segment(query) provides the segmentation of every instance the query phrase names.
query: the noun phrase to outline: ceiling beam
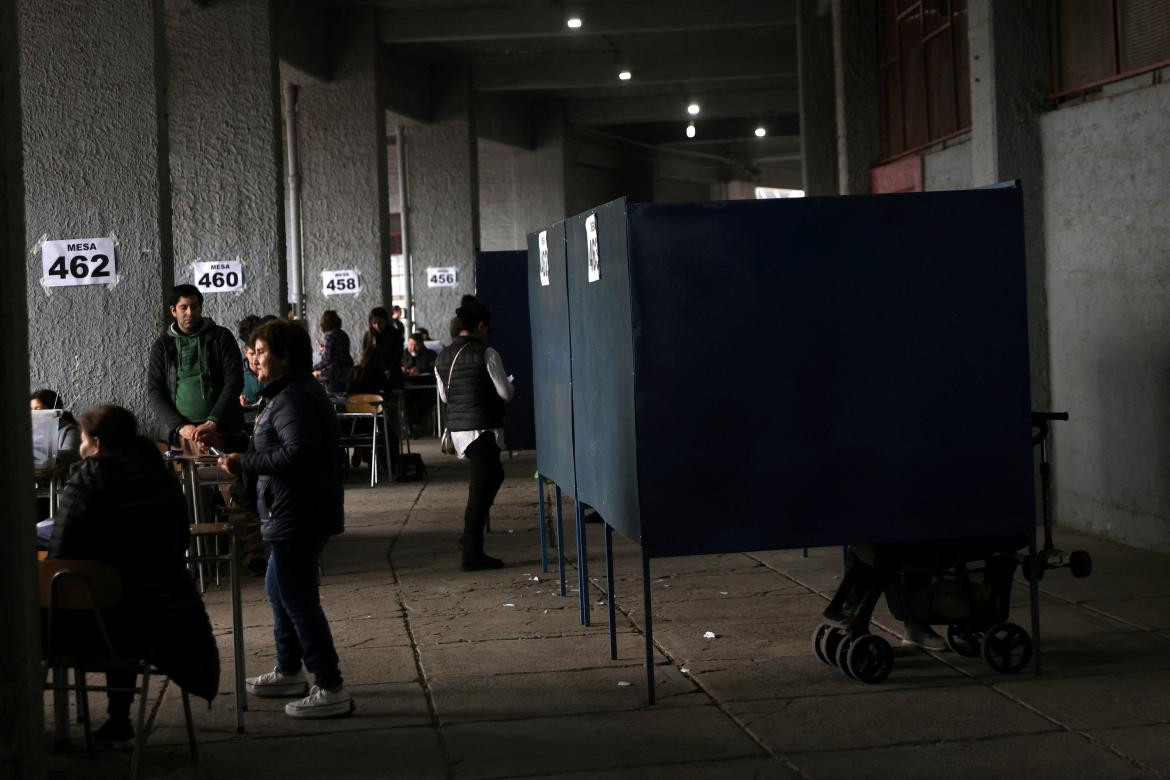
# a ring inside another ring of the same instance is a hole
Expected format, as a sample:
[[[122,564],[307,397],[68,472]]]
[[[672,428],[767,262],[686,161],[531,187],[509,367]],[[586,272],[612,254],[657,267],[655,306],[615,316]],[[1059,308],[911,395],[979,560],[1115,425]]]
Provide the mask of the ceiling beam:
[[[765,116],[779,114],[795,114],[798,109],[798,90],[794,85],[774,88],[745,90],[698,88],[694,91],[624,97],[584,99],[571,99],[565,102],[565,120],[574,125],[601,125],[688,119],[685,108],[693,100],[701,106],[700,118],[708,118]]]
[[[784,115],[758,119],[754,118],[694,119],[696,127],[696,137],[691,143],[745,142],[759,145],[772,143],[775,137],[795,136],[799,135],[799,121],[797,115]],[[687,144],[685,129],[691,119],[680,119],[673,121],[653,122],[607,127],[606,132],[635,141],[652,144],[677,142],[681,146]],[[754,130],[761,125],[766,128],[767,134],[763,139],[755,138]]]
[[[379,19],[382,41],[390,44],[413,43],[432,43],[537,37],[657,33],[702,30],[756,28],[775,25],[795,25],[794,0],[720,0],[717,4],[706,0],[606,0],[602,2],[579,3],[583,27],[575,30],[567,28],[566,18],[574,13],[574,3],[566,2],[563,7],[551,6],[422,11],[384,11]]]
[[[506,91],[583,89],[616,86],[618,69],[628,68],[635,74],[631,83],[642,85],[681,85],[766,79],[794,79],[796,73],[795,46],[770,49],[762,47],[747,48],[738,52],[641,49],[626,57],[613,53],[578,53],[529,59],[515,57],[476,61],[473,66],[473,87],[479,91]]]

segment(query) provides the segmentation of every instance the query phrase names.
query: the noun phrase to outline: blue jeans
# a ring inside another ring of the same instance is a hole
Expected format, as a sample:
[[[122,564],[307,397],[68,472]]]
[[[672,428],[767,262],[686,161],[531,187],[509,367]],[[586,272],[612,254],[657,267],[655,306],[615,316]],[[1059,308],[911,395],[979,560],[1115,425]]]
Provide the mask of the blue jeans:
[[[274,612],[274,629],[278,666],[283,673],[294,674],[303,665],[314,674],[317,686],[331,690],[342,685],[342,678],[330,628],[320,603],[318,571],[319,557],[326,540],[287,540],[270,542],[270,555],[265,584],[267,596]]]

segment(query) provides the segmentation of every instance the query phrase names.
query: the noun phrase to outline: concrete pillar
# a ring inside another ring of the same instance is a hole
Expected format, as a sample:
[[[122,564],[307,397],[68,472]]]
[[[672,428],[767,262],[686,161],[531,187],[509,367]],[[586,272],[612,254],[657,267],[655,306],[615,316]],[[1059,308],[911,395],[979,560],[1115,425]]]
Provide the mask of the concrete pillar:
[[[138,414],[145,428],[157,427],[147,405],[145,376],[148,348],[167,319],[162,296],[173,284],[167,127],[165,112],[165,32],[161,0],[97,0],[81,3],[65,0],[31,0],[21,5],[20,21],[22,80],[28,320],[31,385],[55,388],[75,410],[106,400],[123,404]],[[117,284],[43,288],[40,244],[42,239],[112,238],[116,243]]]
[[[832,43],[834,71],[835,123],[837,147],[837,180],[839,194],[864,194],[870,191],[870,169],[878,160],[880,139],[877,79],[877,4],[871,0],[832,0]]]
[[[462,295],[474,292],[474,256],[480,245],[477,140],[468,73],[445,73],[438,81],[441,91],[437,100],[434,120],[431,124],[407,127],[405,137],[407,166],[408,220],[412,256],[416,323],[427,328],[433,337],[447,340],[448,326]],[[458,284],[454,287],[428,287],[427,268],[452,267],[456,269]]]
[[[5,435],[0,438],[0,478],[4,495],[12,497],[0,527],[0,589],[5,595],[4,608],[0,610],[0,708],[0,777],[44,777],[44,726],[40,666],[39,614],[36,605],[35,536],[29,491],[31,482],[29,417],[27,411],[27,309],[25,297],[25,246],[22,165],[21,106],[16,4],[4,3],[0,5],[0,264],[5,270],[5,284],[0,287],[0,333],[5,369],[0,375],[0,419]]]
[[[825,0],[800,0],[798,11],[798,66],[799,70],[801,157],[803,188],[809,196],[833,195],[837,193],[834,84],[833,21],[830,3]]]
[[[304,82],[299,85],[298,117],[301,169],[304,272],[308,316],[315,339],[318,335],[316,323],[324,309],[335,309],[341,317],[343,328],[351,337],[355,359],[370,308],[391,305],[391,295],[386,121],[381,99],[381,53],[378,45],[376,15],[372,8],[349,12],[337,12],[332,42],[337,57],[332,80],[327,83]],[[361,291],[356,295],[324,295],[321,274],[322,270],[357,270],[361,276]]]
[[[971,137],[972,181],[974,187],[1017,178],[1022,181],[1024,194],[1033,408],[1047,408],[1050,396],[1043,200],[1043,175],[1040,118],[1043,100],[1050,86],[1048,79],[1050,62],[1047,5],[1043,0],[969,0],[969,22],[972,133]]]
[[[236,323],[246,314],[282,314],[286,306],[285,282],[280,84],[274,48],[274,14],[272,0],[237,0],[212,4],[173,0],[167,4],[170,163],[172,187],[175,281],[193,283],[192,262],[242,261],[244,291],[205,295],[205,313],[234,332]]]

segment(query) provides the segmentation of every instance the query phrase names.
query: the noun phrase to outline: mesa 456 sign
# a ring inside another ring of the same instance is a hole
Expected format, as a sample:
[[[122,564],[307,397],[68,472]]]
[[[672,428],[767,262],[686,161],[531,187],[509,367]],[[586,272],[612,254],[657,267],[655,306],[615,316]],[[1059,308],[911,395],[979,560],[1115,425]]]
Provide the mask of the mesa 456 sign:
[[[42,245],[42,263],[43,269],[42,284],[49,287],[57,287],[102,284],[110,284],[117,281],[116,256],[113,241],[107,237],[45,241]]]

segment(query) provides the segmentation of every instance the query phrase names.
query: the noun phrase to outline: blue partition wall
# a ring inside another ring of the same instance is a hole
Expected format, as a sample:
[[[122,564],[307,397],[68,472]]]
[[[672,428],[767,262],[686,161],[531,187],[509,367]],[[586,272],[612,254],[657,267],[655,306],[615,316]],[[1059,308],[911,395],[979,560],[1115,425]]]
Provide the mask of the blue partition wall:
[[[573,443],[572,391],[570,367],[570,342],[565,259],[565,229],[562,221],[542,231],[547,237],[549,260],[549,285],[542,285],[540,279],[539,232],[528,235],[527,284],[530,322],[535,434],[538,471],[571,496],[575,496],[575,475]]]
[[[572,340],[577,497],[653,556],[1025,533],[1034,520],[1022,210],[1019,187],[957,192],[670,205],[611,203],[597,209],[601,280],[588,282],[585,214],[568,220],[567,251]],[[733,310],[744,331],[724,334],[696,312]],[[728,355],[729,343],[749,345]]]
[[[531,334],[527,280],[528,264],[527,251],[479,252],[476,257],[476,297],[492,311],[492,332],[489,343],[500,353],[506,370],[514,377],[515,395],[507,407],[505,437],[509,450],[527,450],[536,448],[534,415]]]

